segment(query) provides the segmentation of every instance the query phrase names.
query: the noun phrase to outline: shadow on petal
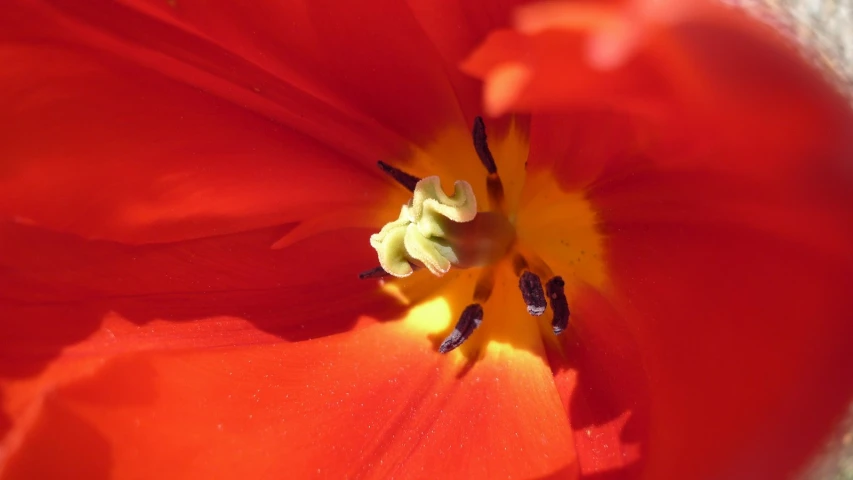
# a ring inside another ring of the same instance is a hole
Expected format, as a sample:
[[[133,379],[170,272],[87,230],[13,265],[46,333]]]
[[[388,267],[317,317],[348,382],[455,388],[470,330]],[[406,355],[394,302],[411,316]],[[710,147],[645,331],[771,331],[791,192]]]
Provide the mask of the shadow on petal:
[[[622,475],[640,470],[645,453],[650,432],[649,414],[650,402],[646,376],[637,342],[624,319],[604,296],[594,289],[588,287],[572,299],[572,315],[569,329],[559,338],[560,349],[549,348],[548,357],[573,430],[583,478],[596,478],[600,475]]]
[[[33,374],[65,347],[89,337],[110,314],[125,318],[140,327],[135,332],[128,328],[123,334],[138,337],[138,344],[151,344],[146,338],[154,335],[167,348],[200,347],[273,340],[299,341],[329,335],[397,316],[403,307],[379,291],[377,282],[358,280],[357,273],[374,264],[376,258],[364,240],[368,233],[360,229],[325,233],[277,251],[269,248],[289,227],[279,227],[231,235],[165,244],[131,246],[105,241],[87,241],[71,235],[55,233],[28,226],[8,224],[3,227],[4,248],[0,254],[5,309],[0,368],[5,375],[20,376]],[[247,321],[259,331],[253,334],[242,325]],[[157,324],[155,331],[146,327]]]
[[[75,478],[97,480],[105,480],[111,477],[113,459],[111,447],[107,439],[102,436],[98,429],[65,405],[55,402],[50,396],[43,400],[44,404],[35,424],[31,426],[23,442],[15,451],[20,453],[9,459],[2,470],[3,478],[11,479],[54,478]]]

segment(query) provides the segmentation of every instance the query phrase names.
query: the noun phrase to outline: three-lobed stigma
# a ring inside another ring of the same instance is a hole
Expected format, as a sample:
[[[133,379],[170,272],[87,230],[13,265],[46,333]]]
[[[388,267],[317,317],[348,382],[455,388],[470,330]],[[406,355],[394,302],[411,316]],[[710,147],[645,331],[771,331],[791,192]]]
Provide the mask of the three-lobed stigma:
[[[463,180],[455,181],[453,194],[445,194],[437,175],[420,179],[384,162],[377,162],[380,169],[412,193],[410,201],[402,206],[399,216],[370,237],[370,244],[376,250],[380,266],[359,274],[362,279],[387,276],[404,277],[411,275],[416,269],[425,268],[435,276],[442,276],[452,268],[490,267],[512,253],[516,242],[515,228],[507,217],[503,195],[503,188],[493,156],[488,146],[484,123],[481,117],[476,117],[472,133],[475,151],[487,172],[486,184],[491,211],[479,211],[472,186]],[[529,313],[534,316],[543,316],[549,303],[553,312],[552,329],[558,335],[567,328],[569,317],[568,303],[564,291],[564,280],[559,276],[554,276],[541,259],[534,258],[548,281],[543,289],[542,276],[533,272],[523,254],[515,252],[513,264],[519,277],[519,288]],[[484,268],[474,293],[474,302],[465,308],[453,330],[439,347],[439,352],[446,353],[463,344],[473,333],[484,319],[481,303],[487,302],[494,283],[493,268]]]
[[[464,181],[456,181],[452,195],[446,195],[442,190],[439,177],[433,176],[417,181],[413,191],[413,197],[407,205],[403,205],[398,219],[388,223],[379,232],[370,237],[370,244],[377,252],[380,265],[387,273],[396,277],[405,277],[413,273],[413,265],[426,267],[433,275],[442,276],[450,270],[451,265],[460,263],[459,252],[463,251],[452,243],[452,238],[460,228],[457,224],[471,222],[477,216],[477,204],[471,185]]]

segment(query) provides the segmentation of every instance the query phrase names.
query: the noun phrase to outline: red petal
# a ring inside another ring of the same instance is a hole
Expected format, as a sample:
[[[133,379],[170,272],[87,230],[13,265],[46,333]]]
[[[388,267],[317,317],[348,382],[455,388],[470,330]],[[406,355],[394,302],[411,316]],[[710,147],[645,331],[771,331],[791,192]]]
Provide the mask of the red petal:
[[[44,405],[7,464],[7,474],[33,477],[86,472],[116,477],[208,478],[214,476],[280,477],[341,476],[408,476],[441,477],[452,471],[471,479],[498,476],[534,477],[562,470],[565,478],[574,478],[572,438],[548,369],[539,357],[522,352],[489,358],[467,369],[453,357],[436,354],[429,339],[406,333],[401,324],[387,324],[344,335],[302,343],[167,353],[142,353],[111,358],[91,376],[67,383],[41,398]],[[96,448],[83,455],[55,455],[76,432],[83,432]]]
[[[360,5],[357,12],[319,5],[279,4],[250,9],[183,2],[174,9],[166,3],[124,5],[114,2],[83,4],[58,1],[19,5],[0,27],[8,62],[26,66],[8,74],[3,91],[15,94],[5,112],[19,112],[5,140],[18,164],[6,179],[8,198],[0,198],[0,212],[25,220],[90,236],[137,242],[161,241],[228,232],[300,219],[323,207],[361,199],[361,193],[377,187],[355,169],[340,166],[340,160],[371,164],[378,158],[405,158],[412,147],[407,139],[426,149],[445,128],[466,130],[471,111],[462,116],[453,87],[460,80],[448,81],[443,62],[407,7],[398,3]],[[41,201],[47,188],[55,196],[82,200],[62,202],[67,208]]]
[[[228,51],[255,64],[282,80],[339,106],[346,112],[353,111],[376,121],[386,128],[418,143],[430,140],[436,128],[464,120],[443,63],[434,46],[405,2],[386,0],[349,4],[326,0],[273,2],[246,8],[227,1],[210,1],[191,0],[172,6],[159,1],[129,0],[127,4],[198,32],[216,42]]]
[[[635,336],[629,329],[620,313],[599,292],[587,287],[571,300],[571,327],[560,338],[561,350],[549,350],[549,361],[555,376],[555,380],[573,429],[580,468],[583,475],[607,474],[625,478],[634,478],[645,459],[650,430],[649,417],[649,394],[646,374]]]
[[[454,86],[457,98],[463,110],[467,115],[467,125],[472,125],[474,116],[483,115],[483,106],[481,100],[482,90],[479,82],[459,70],[459,65],[480,42],[493,30],[508,27],[513,9],[525,0],[474,0],[470,1],[448,0],[406,0],[421,28],[437,50],[444,64],[448,77]],[[496,132],[495,122],[489,122],[490,135]]]
[[[612,288],[603,290],[604,300],[589,293],[570,298],[574,328],[563,358],[552,355],[557,381],[569,410],[583,473],[610,471],[641,455],[647,478],[779,478],[797,469],[837,421],[853,397],[847,377],[853,363],[848,356],[853,330],[849,321],[853,283],[853,228],[848,221],[853,200],[853,178],[845,165],[844,140],[832,144],[819,137],[811,143],[813,154],[777,153],[787,145],[782,136],[772,151],[753,160],[754,151],[727,150],[726,154],[709,158],[689,150],[647,145],[650,128],[630,117],[608,112],[579,111],[573,115],[533,116],[530,166],[553,168],[566,188],[584,189],[598,212],[606,243]],[[768,158],[776,158],[775,169],[764,164]]]
[[[799,189],[772,189],[766,184],[741,182],[733,177],[710,173],[654,173],[618,178],[591,192],[591,200],[598,206],[607,233],[615,292],[611,296],[623,311],[630,329],[636,332],[648,373],[654,430],[650,441],[649,474],[651,478],[695,477],[700,472],[727,477],[745,472],[764,478],[780,477],[800,463],[849,403],[853,390],[845,378],[853,365],[848,354],[853,332],[849,319],[853,281],[853,229],[849,226],[850,179],[843,195],[826,182],[820,195],[807,185]]]
[[[7,167],[0,181],[0,215],[92,237],[102,237],[133,242],[162,241],[213,234],[221,234],[300,219],[331,207],[360,200],[362,192],[382,188],[376,177],[348,164],[345,157],[308,137],[271,122],[236,105],[170,79],[160,74],[90,48],[7,40],[0,48],[4,63],[17,66],[0,76],[7,127],[0,133]],[[24,23],[38,21],[38,17],[25,17]]]
[[[289,1],[240,7],[228,2],[203,2],[191,0],[173,5],[156,1],[130,0],[122,3],[103,1],[85,5],[59,0],[48,2],[51,14],[71,21],[75,37],[92,38],[91,26],[111,36],[109,43],[97,38],[99,46],[194,84],[202,82],[207,89],[342,148],[375,157],[379,146],[387,153],[401,154],[399,136],[425,147],[444,125],[466,126],[441,57],[406,4],[387,0],[349,6],[334,3]]]
[[[125,340],[119,345],[107,338],[99,347],[101,356],[116,350],[127,351],[158,344],[162,348],[186,348],[254,343],[271,339],[301,340],[348,330],[363,320],[360,313],[368,311],[380,319],[399,312],[392,300],[379,292],[375,282],[358,280],[357,273],[375,264],[375,254],[363,240],[369,233],[363,230],[338,231],[322,234],[276,251],[269,247],[286,229],[278,228],[162,245],[129,246],[103,241],[84,241],[72,236],[12,225],[0,230],[0,284],[3,289],[0,348],[4,353],[0,361],[0,373],[16,376],[32,374],[66,347],[87,337],[99,327],[103,319],[119,315],[141,327],[124,331]],[[341,244],[350,246],[341,252]]]
[[[649,394],[649,423],[641,428],[646,478],[778,478],[791,475],[805,461],[853,399],[853,388],[847,378],[853,362],[848,354],[853,337],[849,314],[853,306],[853,229],[849,221],[853,195],[853,174],[849,166],[851,119],[848,104],[770,31],[744,23],[733,13],[698,17],[688,22],[659,23],[644,33],[643,44],[611,71],[586,61],[586,31],[503,32],[494,36],[470,61],[468,67],[489,82],[513,80],[499,70],[511,62],[524,61],[526,87],[510,91],[505,108],[537,109],[531,124],[531,166],[551,166],[566,189],[584,189],[599,214],[606,241],[612,287],[601,292],[632,336],[600,343],[606,353],[635,338]],[[606,375],[625,390],[596,388],[614,407],[602,407],[608,436],[624,449],[625,433],[612,432],[631,402],[643,396],[635,375],[620,376],[617,360],[585,355],[582,348],[578,375]],[[575,300],[595,315],[579,319],[583,345],[604,337],[609,316],[603,308],[589,309],[589,297]],[[558,384],[575,393],[579,390],[558,373]],[[551,109],[561,113],[545,117],[537,112]]]
[[[492,34],[463,64],[463,70],[485,81],[484,104],[490,115],[499,115],[511,110],[546,110],[566,105],[585,106],[612,106],[644,112],[655,113],[653,101],[666,94],[668,85],[659,73],[651,68],[648,61],[636,61],[615,73],[598,71],[587,62],[584,55],[584,35],[576,32],[548,31],[532,36],[526,36],[510,30],[499,30]],[[559,57],[559,62],[547,61]]]
[[[682,130],[705,132],[703,147],[729,146],[756,153],[789,154],[818,137],[835,138],[841,132],[830,120],[842,114],[843,101],[771,29],[749,22],[735,10],[700,1],[641,5],[644,9],[555,1],[537,6],[541,10],[586,9],[598,12],[568,28],[557,23],[553,29],[532,29],[520,22],[527,30],[508,30],[496,32],[465,61],[464,70],[486,81],[486,105],[494,114],[510,110],[560,111],[582,109],[611,109],[638,114],[641,121],[653,123],[669,137],[680,138]],[[605,69],[591,61],[586,50],[594,37],[612,34],[612,23],[644,22],[642,40],[620,64]],[[754,158],[751,164],[761,169],[779,160],[774,156]],[[733,118],[749,126],[749,136],[740,128],[733,128]],[[779,130],[786,132],[784,145],[779,139]],[[666,13],[670,7],[683,12]]]

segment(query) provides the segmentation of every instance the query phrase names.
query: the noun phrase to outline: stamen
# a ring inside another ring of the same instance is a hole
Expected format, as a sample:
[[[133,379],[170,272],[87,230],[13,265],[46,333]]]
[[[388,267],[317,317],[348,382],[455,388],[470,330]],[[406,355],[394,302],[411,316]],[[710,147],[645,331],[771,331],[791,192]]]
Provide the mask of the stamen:
[[[540,277],[526,269],[519,278],[519,288],[527,308],[528,313],[534,316],[541,316],[544,312],[547,306],[545,295]]]
[[[359,273],[359,279],[381,278],[382,277],[389,276],[391,275],[380,266],[375,267],[375,268]]]
[[[475,119],[472,134],[475,150],[481,162],[489,174],[487,177],[487,190],[492,210],[505,212],[505,199],[503,186],[497,171],[497,167],[493,156],[488,146],[484,120],[478,115]]]
[[[491,296],[495,283],[495,268],[487,265],[482,271],[476,282],[473,298],[475,302],[485,303]]]
[[[526,259],[521,255],[517,254],[513,256],[512,261],[513,270],[517,276],[521,275],[522,271],[529,268]]]
[[[497,168],[493,157],[488,146],[485,126],[482,117],[478,116],[475,119],[472,133],[474,146],[477,154],[489,174],[497,174]]]
[[[517,275],[524,269],[528,269],[543,278],[551,278],[555,276],[553,270],[532,250],[527,247],[523,243],[519,242],[514,245],[517,251],[516,255],[513,259],[513,266]]]
[[[564,280],[559,276],[555,276],[548,281],[546,285],[547,292],[553,314],[552,327],[555,334],[558,335],[564,331],[568,325],[570,313],[566,297],[564,291]]]
[[[388,164],[380,160],[376,163],[382,171],[387,174],[404,187],[413,192],[417,183],[420,179]]]
[[[506,212],[504,189],[503,188],[502,182],[497,173],[493,173],[488,175],[486,182],[488,197],[490,201],[490,205],[494,211]]]
[[[439,353],[447,353],[458,347],[467,340],[480,324],[483,318],[483,309],[480,304],[474,303],[466,307],[463,312],[452,333],[444,340],[439,348]]]

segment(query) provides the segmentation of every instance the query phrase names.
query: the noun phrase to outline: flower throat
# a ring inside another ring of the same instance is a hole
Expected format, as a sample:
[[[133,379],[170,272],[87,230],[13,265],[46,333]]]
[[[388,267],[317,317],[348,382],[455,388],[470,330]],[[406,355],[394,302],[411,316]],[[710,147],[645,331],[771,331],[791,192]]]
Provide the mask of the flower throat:
[[[456,181],[452,195],[445,194],[437,175],[420,179],[379,160],[379,168],[412,193],[412,198],[402,208],[398,218],[388,223],[369,239],[377,253],[380,265],[359,275],[363,279],[391,276],[403,278],[423,268],[440,278],[452,268],[484,268],[476,282],[472,303],[465,307],[453,330],[439,346],[440,353],[450,352],[465,342],[483,321],[483,303],[488,301],[494,286],[495,278],[493,266],[504,258],[511,258],[521,294],[530,315],[542,316],[550,303],[553,315],[552,328],[555,334],[563,333],[568,324],[570,312],[564,290],[564,281],[532,252],[522,252],[517,240],[515,228],[508,215],[503,187],[494,158],[489,148],[483,118],[476,117],[472,132],[474,148],[487,173],[486,182],[489,210],[480,211],[471,185],[462,180]],[[542,277],[548,278],[543,289]]]

